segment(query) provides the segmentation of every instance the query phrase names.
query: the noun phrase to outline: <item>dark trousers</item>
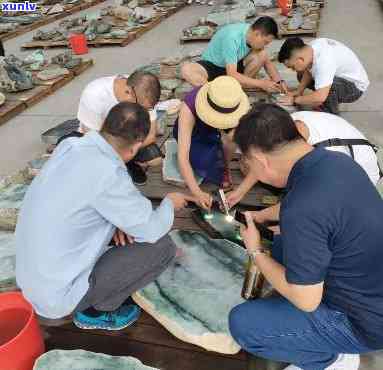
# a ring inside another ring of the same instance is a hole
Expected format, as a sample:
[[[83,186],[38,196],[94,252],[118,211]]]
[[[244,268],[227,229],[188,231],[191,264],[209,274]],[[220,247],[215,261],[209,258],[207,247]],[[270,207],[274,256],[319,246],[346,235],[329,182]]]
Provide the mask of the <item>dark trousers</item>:
[[[157,144],[154,143],[140,149],[135,156],[132,161],[135,162],[148,162],[152,160],[160,157],[163,158],[164,156]],[[83,133],[76,131],[72,131],[69,133],[64,135],[58,139],[57,144],[58,145],[63,141],[69,138],[76,137],[83,137],[84,135]]]
[[[96,264],[89,278],[89,289],[74,311],[82,311],[91,307],[101,311],[113,311],[119,308],[126,299],[133,293],[152,282],[167,268],[174,258],[176,248],[169,236],[165,236],[155,244],[143,243],[124,246],[119,246],[113,247],[100,257]]]
[[[350,322],[345,314],[331,309],[322,303],[314,312],[305,312],[300,310],[283,297],[271,297],[273,298],[258,299],[244,303],[235,307],[230,313],[229,322],[231,334],[239,345],[248,352],[263,358],[280,362],[291,363],[305,370],[323,370],[334,362],[340,353],[362,353],[371,351],[355,336]],[[275,237],[272,256],[282,264],[282,254],[280,237]]]
[[[354,83],[343,78],[335,77],[331,86],[329,94],[327,98],[323,104],[319,107],[321,111],[334,114],[339,114],[339,103],[352,103],[356,101],[363,95],[362,91],[358,89]],[[315,91],[315,80],[307,87],[310,89]],[[301,81],[303,74],[297,72],[298,81]]]

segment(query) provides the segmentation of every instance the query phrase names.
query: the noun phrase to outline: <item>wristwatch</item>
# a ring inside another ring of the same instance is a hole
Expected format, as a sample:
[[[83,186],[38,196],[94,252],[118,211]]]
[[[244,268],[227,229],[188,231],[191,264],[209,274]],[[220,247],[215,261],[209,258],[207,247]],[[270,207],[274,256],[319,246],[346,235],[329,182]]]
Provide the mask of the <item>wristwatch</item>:
[[[260,254],[269,254],[269,253],[266,249],[262,248],[258,248],[253,251],[249,251],[248,254],[252,263],[255,264],[256,262],[256,256]]]

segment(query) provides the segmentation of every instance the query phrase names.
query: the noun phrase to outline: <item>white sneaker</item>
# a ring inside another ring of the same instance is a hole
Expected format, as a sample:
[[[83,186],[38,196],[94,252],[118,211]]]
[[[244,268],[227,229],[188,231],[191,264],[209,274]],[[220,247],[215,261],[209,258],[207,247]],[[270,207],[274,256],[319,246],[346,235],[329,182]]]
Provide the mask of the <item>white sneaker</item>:
[[[331,365],[324,370],[358,370],[360,363],[360,356],[357,354],[340,354],[335,362]],[[291,365],[284,369],[287,370],[304,370],[294,365]]]
[[[358,370],[360,363],[360,358],[359,354],[340,354],[337,359],[333,364],[326,368],[326,370]]]
[[[283,370],[304,370],[294,365],[291,365],[286,368]]]

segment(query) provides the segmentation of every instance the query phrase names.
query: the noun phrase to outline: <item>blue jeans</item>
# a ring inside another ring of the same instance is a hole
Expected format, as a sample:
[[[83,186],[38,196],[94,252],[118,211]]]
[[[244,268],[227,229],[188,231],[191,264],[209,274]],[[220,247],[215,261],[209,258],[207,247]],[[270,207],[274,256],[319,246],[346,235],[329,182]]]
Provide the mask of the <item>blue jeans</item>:
[[[328,308],[325,304],[321,304],[314,312],[305,312],[300,310],[283,297],[268,298],[249,301],[237,306],[230,312],[229,325],[232,336],[243,349],[257,356],[275,361],[291,363],[305,370],[323,370],[334,362],[340,353],[362,353],[371,351],[353,333],[352,326],[345,314]],[[272,255],[275,259],[281,261],[282,256],[279,238],[275,238]]]

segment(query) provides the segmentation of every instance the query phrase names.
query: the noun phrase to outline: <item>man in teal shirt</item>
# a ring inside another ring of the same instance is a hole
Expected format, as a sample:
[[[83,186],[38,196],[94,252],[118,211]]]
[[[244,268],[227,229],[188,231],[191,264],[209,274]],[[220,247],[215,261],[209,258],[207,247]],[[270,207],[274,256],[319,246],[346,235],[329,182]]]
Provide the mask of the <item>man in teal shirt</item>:
[[[202,59],[195,63],[187,63],[182,66],[181,74],[183,78],[194,86],[201,86],[207,82],[223,75],[228,75],[238,80],[243,88],[255,88],[264,90],[268,92],[278,92],[282,89],[287,91],[287,87],[264,49],[274,38],[278,36],[278,26],[274,20],[270,17],[261,17],[252,25],[245,23],[238,23],[226,25],[218,30],[210,42],[207,48],[202,55]],[[270,78],[262,80],[256,78],[257,73],[263,66]]]

